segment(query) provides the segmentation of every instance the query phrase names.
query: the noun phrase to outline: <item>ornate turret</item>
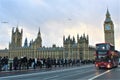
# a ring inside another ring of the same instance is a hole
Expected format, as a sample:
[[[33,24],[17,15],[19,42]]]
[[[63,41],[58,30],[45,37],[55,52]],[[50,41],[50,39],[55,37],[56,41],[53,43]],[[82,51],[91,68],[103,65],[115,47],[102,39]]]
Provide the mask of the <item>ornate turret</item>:
[[[77,43],[87,43],[88,45],[89,41],[88,38],[89,40],[89,36],[87,36],[89,35],[85,36],[85,32],[82,37],[82,34],[81,37],[77,36]]]
[[[72,46],[74,43],[75,45],[75,40],[74,35],[72,39],[69,34],[68,38],[65,39],[65,35],[63,38],[64,42],[63,43],[64,46],[69,46],[67,45]]]
[[[32,47],[37,48],[43,47],[42,46],[42,40],[40,31],[40,27],[38,33],[36,40],[35,38],[35,40],[32,44]]]
[[[16,27],[16,31],[14,33],[14,27],[12,28],[12,32],[11,43],[9,45],[10,50],[11,49],[19,47],[22,47],[22,33],[23,35],[22,30],[20,33],[18,27]]]
[[[85,32],[82,36],[81,34],[81,37],[78,37],[77,44],[79,49],[80,55],[83,56],[79,58],[81,59],[88,59],[89,57],[89,51],[88,53],[89,49],[89,36],[87,35],[86,37]]]

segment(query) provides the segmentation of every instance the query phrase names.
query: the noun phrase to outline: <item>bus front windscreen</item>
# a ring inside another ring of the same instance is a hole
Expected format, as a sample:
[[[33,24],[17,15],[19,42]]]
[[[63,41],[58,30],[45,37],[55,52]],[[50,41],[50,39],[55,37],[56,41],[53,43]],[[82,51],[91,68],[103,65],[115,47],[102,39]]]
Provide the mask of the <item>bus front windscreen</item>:
[[[96,60],[97,61],[108,61],[107,56],[107,51],[97,51],[97,55],[98,53]]]

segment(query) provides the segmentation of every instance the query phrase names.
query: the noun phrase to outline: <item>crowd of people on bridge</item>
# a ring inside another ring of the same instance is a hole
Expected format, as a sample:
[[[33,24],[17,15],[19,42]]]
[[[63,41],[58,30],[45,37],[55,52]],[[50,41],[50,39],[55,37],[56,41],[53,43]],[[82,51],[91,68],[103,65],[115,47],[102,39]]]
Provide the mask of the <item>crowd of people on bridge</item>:
[[[73,66],[77,65],[78,66],[84,64],[94,63],[94,60],[87,60],[73,59],[74,60],[70,59],[54,59],[47,57],[49,58],[28,58],[25,56],[20,58],[16,57],[14,57],[12,61],[9,62],[9,60],[8,56],[4,56],[6,57],[0,57],[0,71],[5,70],[9,70],[7,69],[12,70],[14,69],[15,70],[32,69],[30,68],[34,69],[38,68],[42,69],[40,68],[45,68],[60,67],[64,67],[65,65],[65,67],[69,66]]]

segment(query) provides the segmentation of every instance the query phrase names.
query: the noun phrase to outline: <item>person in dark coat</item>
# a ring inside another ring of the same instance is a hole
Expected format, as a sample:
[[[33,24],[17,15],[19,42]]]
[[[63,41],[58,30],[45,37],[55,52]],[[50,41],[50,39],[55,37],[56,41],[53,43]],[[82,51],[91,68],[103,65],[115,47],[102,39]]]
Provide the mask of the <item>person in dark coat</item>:
[[[8,56],[4,57],[2,60],[3,66],[3,70],[7,71],[8,69],[8,59],[9,61]]]
[[[18,68],[18,66],[19,62],[18,57],[14,57],[13,62],[14,71],[15,70],[19,69]]]

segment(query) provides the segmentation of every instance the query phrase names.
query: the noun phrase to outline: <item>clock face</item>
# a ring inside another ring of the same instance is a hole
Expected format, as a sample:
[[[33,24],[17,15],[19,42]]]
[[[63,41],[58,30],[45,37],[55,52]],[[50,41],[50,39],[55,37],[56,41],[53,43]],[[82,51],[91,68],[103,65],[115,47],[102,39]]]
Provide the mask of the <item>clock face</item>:
[[[106,25],[105,28],[105,30],[110,30],[111,29],[110,25]]]

